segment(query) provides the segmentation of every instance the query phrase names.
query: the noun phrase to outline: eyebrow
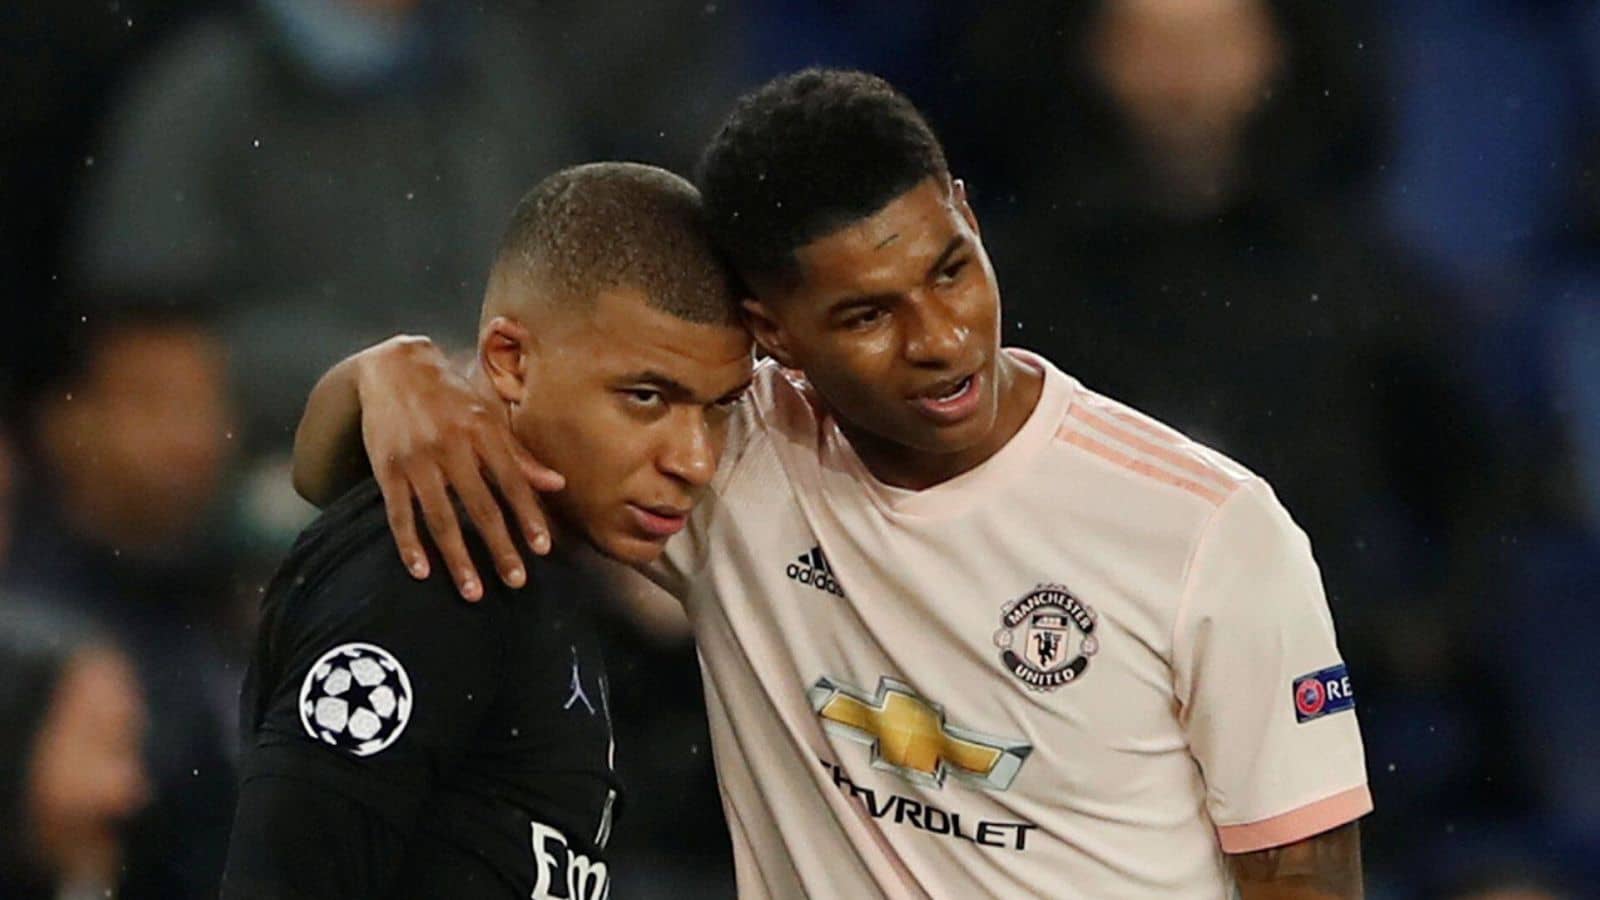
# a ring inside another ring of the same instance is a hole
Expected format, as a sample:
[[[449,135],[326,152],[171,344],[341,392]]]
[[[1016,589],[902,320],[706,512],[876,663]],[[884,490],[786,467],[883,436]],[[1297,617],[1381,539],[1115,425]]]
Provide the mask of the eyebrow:
[[[669,376],[653,370],[644,370],[626,374],[616,379],[618,385],[647,385],[657,388],[673,399],[678,400],[692,397],[694,393],[689,387]]]
[[[696,391],[672,377],[653,370],[645,370],[626,375],[616,380],[618,384],[629,385],[648,385],[660,389],[672,402],[688,402],[696,400]],[[753,379],[747,379],[739,386],[711,402],[722,402],[733,398],[748,390],[753,383]]]
[[[753,377],[744,381],[741,385],[718,398],[716,402],[720,403],[731,400],[741,396],[750,390],[753,385]]]
[[[951,256],[963,248],[967,241],[964,235],[956,234],[947,244],[936,260],[929,268],[929,272],[937,271],[945,266]]]
[[[895,295],[891,294],[869,294],[842,297],[830,304],[827,309],[829,315],[837,314],[841,310],[860,305],[865,305],[890,299]],[[945,246],[933,263],[928,267],[927,272],[931,273],[942,269],[953,255],[960,251],[968,243],[964,235],[956,234]]]

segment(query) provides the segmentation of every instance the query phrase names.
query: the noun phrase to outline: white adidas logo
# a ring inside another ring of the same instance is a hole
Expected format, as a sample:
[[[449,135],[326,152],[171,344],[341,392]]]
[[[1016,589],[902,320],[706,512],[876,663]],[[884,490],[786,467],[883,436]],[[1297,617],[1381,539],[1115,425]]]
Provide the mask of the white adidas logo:
[[[844,593],[819,545],[809,551],[800,555],[786,566],[786,575],[791,579],[843,598]]]

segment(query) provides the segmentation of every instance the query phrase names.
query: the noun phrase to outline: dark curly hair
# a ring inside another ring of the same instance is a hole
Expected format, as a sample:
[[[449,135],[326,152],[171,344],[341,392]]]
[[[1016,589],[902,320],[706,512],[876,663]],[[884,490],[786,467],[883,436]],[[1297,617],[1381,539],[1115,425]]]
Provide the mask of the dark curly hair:
[[[875,212],[928,177],[947,177],[948,165],[939,140],[912,102],[881,78],[859,71],[811,68],[775,79],[740,98],[701,156],[697,175],[713,235],[742,276],[793,278],[795,249]]]

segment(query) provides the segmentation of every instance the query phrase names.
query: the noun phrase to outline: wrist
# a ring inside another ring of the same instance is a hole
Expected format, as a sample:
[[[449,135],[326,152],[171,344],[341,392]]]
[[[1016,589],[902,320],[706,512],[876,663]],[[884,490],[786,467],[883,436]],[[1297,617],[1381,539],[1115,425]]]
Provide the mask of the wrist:
[[[373,389],[394,385],[405,370],[423,367],[439,367],[449,365],[442,352],[428,336],[400,334],[361,351],[351,358],[355,392],[359,400],[365,400]]]

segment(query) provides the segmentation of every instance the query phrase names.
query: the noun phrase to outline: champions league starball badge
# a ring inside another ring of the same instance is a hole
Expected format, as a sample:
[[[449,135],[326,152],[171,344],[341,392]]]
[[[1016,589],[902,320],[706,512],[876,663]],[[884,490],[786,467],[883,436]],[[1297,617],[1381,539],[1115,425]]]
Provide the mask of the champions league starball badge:
[[[300,717],[308,736],[359,757],[371,756],[392,745],[404,730],[412,713],[413,695],[410,679],[396,658],[383,648],[367,643],[347,643],[334,648],[321,656],[306,675],[300,691]]]
[[[1042,585],[1019,599],[1009,602],[1002,607],[1001,628],[994,634],[994,643],[1001,651],[1001,663],[1031,690],[1050,691],[1081,678],[1099,647],[1095,632],[1097,614],[1079,601],[1062,585]]]

